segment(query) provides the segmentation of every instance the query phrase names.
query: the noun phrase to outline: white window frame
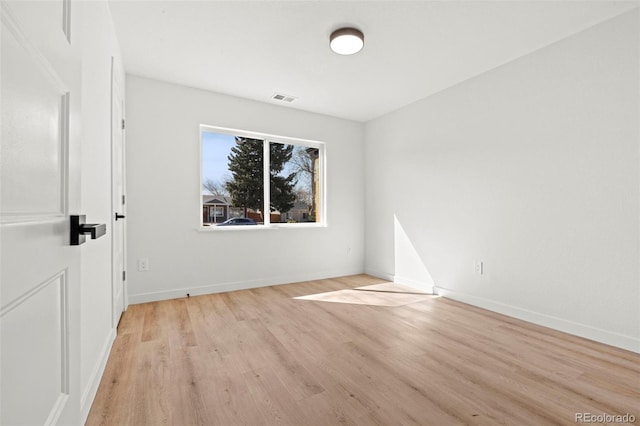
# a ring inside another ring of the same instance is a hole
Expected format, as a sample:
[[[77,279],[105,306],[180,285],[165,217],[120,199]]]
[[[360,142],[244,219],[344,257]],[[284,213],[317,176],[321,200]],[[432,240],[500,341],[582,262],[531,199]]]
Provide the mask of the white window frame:
[[[241,231],[253,231],[265,229],[284,229],[317,228],[327,227],[326,208],[326,146],[324,142],[242,130],[202,124],[199,127],[199,175],[198,179],[200,184],[199,197],[199,231],[210,232]],[[234,226],[204,226],[202,219],[203,151],[202,136],[204,132],[217,133],[255,139],[263,140],[263,172],[264,192],[263,197],[264,201],[263,210],[264,224],[255,226],[238,225]],[[308,223],[270,223],[270,166],[270,152],[269,147],[271,143],[277,143],[309,147],[318,149],[319,153],[318,163],[318,174],[317,178],[320,184],[318,197],[320,201],[320,221]]]

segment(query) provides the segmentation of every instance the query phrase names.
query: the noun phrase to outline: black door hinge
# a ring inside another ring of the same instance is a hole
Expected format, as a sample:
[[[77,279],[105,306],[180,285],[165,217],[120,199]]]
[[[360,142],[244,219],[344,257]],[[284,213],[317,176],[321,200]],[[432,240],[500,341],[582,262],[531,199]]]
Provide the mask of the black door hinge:
[[[122,195],[122,205],[126,204],[125,203],[125,195]]]
[[[122,128],[124,131],[125,127],[125,121],[126,120],[122,119]]]
[[[122,280],[125,281],[126,279],[126,271],[123,270],[122,273]]]

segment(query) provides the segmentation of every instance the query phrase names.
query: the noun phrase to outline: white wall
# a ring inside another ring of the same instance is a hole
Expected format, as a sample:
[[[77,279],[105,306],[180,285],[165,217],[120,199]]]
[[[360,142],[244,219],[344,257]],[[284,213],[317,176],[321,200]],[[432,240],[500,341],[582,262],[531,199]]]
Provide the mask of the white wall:
[[[395,266],[401,264],[408,271],[425,269],[445,295],[593,339],[640,351],[639,119],[639,22],[637,9],[366,124],[366,212],[366,271],[386,278],[400,275]],[[406,266],[411,250],[395,252],[407,237],[422,265],[412,268]],[[474,261],[484,261],[485,274],[474,275]],[[395,235],[394,217],[405,235]],[[426,281],[423,277],[403,277],[415,281]]]
[[[364,262],[363,125],[353,122],[127,75],[126,80],[127,127],[126,132],[127,157],[128,289],[131,303],[243,288],[359,273],[363,272]],[[302,229],[258,229],[218,232],[198,231],[201,216],[199,164],[199,124],[204,124],[325,142],[327,161],[327,227]],[[138,258],[149,258],[149,272],[137,272]]]
[[[120,53],[107,2],[76,2],[73,6],[81,9],[79,16],[82,21],[81,33],[72,34],[73,40],[83,44],[82,66],[82,214],[86,214],[88,222],[107,224],[107,235],[95,240],[88,240],[81,248],[81,302],[81,359],[82,419],[86,418],[97,389],[115,333],[112,326],[111,267],[111,59],[113,55],[120,64]],[[116,70],[121,76],[120,80],[124,82],[124,73],[121,66]]]

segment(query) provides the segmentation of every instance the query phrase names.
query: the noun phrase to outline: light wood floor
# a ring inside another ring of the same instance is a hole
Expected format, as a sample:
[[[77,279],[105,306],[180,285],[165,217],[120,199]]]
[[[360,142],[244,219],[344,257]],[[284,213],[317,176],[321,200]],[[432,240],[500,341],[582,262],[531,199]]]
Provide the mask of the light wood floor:
[[[442,298],[423,296],[398,302],[397,293],[361,290],[361,303],[386,297],[391,303],[359,304],[352,291],[345,292],[345,303],[340,303],[340,290],[382,283],[378,278],[362,275],[218,294],[130,306],[123,318],[98,393],[88,418],[87,425],[322,425],[524,425],[575,424],[575,413],[612,414],[632,413],[640,424],[640,355],[592,342]],[[327,298],[295,299],[338,290]]]

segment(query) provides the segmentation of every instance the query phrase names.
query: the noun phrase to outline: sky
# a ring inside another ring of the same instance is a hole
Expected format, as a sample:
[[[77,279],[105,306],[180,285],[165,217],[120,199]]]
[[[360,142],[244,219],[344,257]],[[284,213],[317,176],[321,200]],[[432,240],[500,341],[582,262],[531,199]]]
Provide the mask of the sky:
[[[225,175],[230,174],[228,170],[228,156],[232,148],[235,144],[235,140],[233,135],[229,135],[210,132],[203,132],[202,136],[203,182],[210,178],[216,182],[222,181]]]

